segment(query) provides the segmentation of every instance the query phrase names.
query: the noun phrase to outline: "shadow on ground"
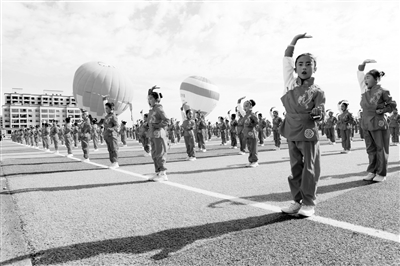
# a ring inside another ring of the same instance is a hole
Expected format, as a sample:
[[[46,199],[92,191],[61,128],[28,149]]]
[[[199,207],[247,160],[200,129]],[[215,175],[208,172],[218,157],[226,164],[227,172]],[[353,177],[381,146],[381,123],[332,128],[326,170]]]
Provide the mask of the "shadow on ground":
[[[278,213],[267,214],[267,215],[227,221],[207,224],[190,227],[170,229],[142,236],[135,236],[83,243],[43,250],[27,255],[14,258],[0,263],[0,265],[9,265],[25,259],[31,258],[34,264],[46,265],[67,263],[73,261],[77,261],[106,253],[122,253],[141,254],[153,251],[162,250],[150,258],[154,260],[161,260],[166,258],[172,253],[176,252],[198,240],[210,239],[234,232],[260,227],[295,219],[294,217]]]

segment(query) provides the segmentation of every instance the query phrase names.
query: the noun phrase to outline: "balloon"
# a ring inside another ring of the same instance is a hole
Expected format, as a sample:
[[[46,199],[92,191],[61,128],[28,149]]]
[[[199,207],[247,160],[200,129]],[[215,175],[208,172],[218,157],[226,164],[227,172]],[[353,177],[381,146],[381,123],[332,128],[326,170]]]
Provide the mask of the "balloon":
[[[194,112],[199,111],[206,116],[215,108],[219,100],[220,95],[218,87],[209,80],[203,77],[197,76],[190,76],[183,81],[180,87],[180,91],[181,99],[182,103],[187,103]]]
[[[105,115],[105,110],[103,100],[103,96],[107,96],[108,102],[114,103],[114,113],[118,115],[124,112],[132,101],[133,97],[133,86],[129,78],[119,70],[113,66],[100,62],[94,61],[96,62],[88,62],[82,65],[76,70],[73,82],[73,93],[78,107],[86,110],[95,118],[102,119]]]

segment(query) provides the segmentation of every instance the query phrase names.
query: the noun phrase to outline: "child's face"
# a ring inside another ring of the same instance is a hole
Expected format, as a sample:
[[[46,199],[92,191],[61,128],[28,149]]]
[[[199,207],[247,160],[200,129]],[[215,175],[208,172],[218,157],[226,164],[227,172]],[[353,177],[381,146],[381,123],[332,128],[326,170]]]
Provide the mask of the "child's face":
[[[148,103],[152,108],[154,106],[156,102],[155,98],[151,95],[148,95]]]
[[[251,110],[252,107],[249,101],[246,101],[243,105],[243,107],[246,112],[250,110]]]
[[[296,72],[298,76],[299,77],[304,80],[309,79],[316,70],[315,63],[313,59],[309,56],[308,55],[304,55],[299,58],[298,59],[296,63]]]
[[[372,88],[373,86],[377,85],[378,82],[377,81],[372,75],[368,74],[366,74],[364,78],[364,81],[366,85],[368,88]]]
[[[344,104],[341,105],[341,110],[344,111],[347,109],[347,106]]]
[[[105,108],[106,113],[109,114],[110,114],[111,110],[111,108],[110,107],[106,105]]]
[[[187,114],[187,117],[189,120],[192,119],[193,115],[193,111],[190,110]]]

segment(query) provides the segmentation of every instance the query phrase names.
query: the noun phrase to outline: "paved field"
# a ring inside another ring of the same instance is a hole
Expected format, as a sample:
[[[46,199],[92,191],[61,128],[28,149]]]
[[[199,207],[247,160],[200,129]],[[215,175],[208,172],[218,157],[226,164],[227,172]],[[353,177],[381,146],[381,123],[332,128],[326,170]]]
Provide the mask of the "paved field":
[[[61,156],[28,147],[6,140],[1,142],[1,220],[2,224],[1,265],[264,265],[400,265],[400,209],[399,146],[390,146],[388,181],[380,183],[362,181],[367,165],[367,156],[363,142],[356,138],[352,144],[352,154],[340,155],[341,145],[331,146],[322,136],[322,173],[318,191],[318,204],[315,217],[301,219],[280,213],[280,208],[287,205],[291,199],[288,186],[289,162],[287,146],[283,143],[281,151],[274,151],[270,138],[264,147],[259,147],[259,168],[246,169],[247,155],[238,155],[236,150],[220,145],[216,138],[206,144],[207,153],[197,153],[197,161],[187,162],[183,143],[172,146],[168,155],[168,182],[147,182],[146,177],[154,172],[152,159],[144,156],[139,144],[131,140],[126,147],[120,149],[120,168],[113,170],[107,168],[110,164],[106,147],[102,145],[99,152],[91,152],[90,163],[82,163],[82,150],[74,149],[74,158],[67,158],[65,147],[61,148]]]

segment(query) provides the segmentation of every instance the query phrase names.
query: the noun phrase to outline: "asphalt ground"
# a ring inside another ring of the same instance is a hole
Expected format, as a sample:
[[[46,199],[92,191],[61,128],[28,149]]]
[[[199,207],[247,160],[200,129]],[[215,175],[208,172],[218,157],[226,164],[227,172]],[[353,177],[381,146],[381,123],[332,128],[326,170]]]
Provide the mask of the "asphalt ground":
[[[280,208],[289,204],[291,200],[287,178],[290,172],[287,145],[283,143],[280,151],[275,151],[271,139],[267,139],[265,147],[259,147],[259,168],[246,168],[247,155],[238,155],[238,151],[219,144],[221,140],[215,138],[206,143],[207,153],[198,152],[196,162],[187,161],[183,142],[171,146],[167,158],[168,182],[150,182],[145,179],[155,171],[151,157],[144,157],[139,143],[129,139],[128,146],[119,148],[119,168],[115,170],[107,169],[110,163],[106,146],[100,146],[99,152],[90,152],[90,163],[84,163],[81,148],[74,149],[74,158],[67,158],[65,146],[60,148],[60,156],[6,140],[1,142],[1,184],[3,189],[0,193],[2,221],[0,265],[263,265],[400,265],[400,211],[399,146],[390,146],[389,171],[386,181],[381,183],[363,181],[368,160],[364,142],[355,136],[350,154],[340,154],[341,144],[329,145],[323,136],[321,141],[322,171],[318,187],[318,201],[315,217],[303,218],[282,214]]]

